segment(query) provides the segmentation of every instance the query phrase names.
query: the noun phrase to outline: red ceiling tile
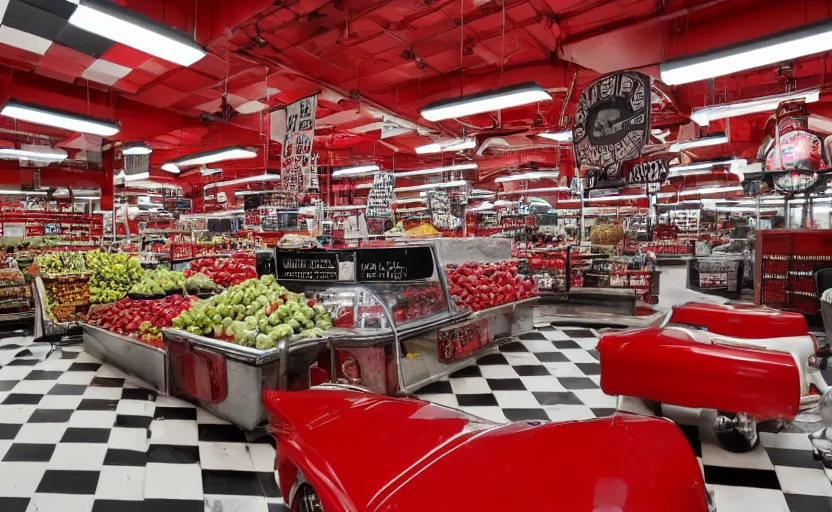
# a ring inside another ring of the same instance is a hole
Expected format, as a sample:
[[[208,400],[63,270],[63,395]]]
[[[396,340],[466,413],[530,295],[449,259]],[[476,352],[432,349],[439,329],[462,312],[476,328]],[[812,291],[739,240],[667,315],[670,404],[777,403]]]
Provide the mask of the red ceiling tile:
[[[101,59],[133,69],[135,69],[139,67],[152,57],[148,54],[116,42],[113,46],[102,55]]]
[[[69,73],[74,73],[78,76],[95,62],[95,58],[91,56],[58,44],[53,43],[41,59],[41,65],[47,64],[54,69]]]
[[[157,84],[139,94],[133,97],[135,100],[158,107],[167,107],[189,95],[188,93],[182,92],[166,86],[162,84]]]
[[[173,69],[180,67],[179,65],[166,61],[156,57],[151,57],[143,63],[137,68],[155,75],[161,75]]]
[[[38,63],[42,56],[38,54],[26,51],[15,47],[0,43],[0,63],[8,63],[15,67],[21,68],[20,67],[33,69]]]
[[[217,83],[218,79],[186,69],[182,69],[181,71],[174,73],[170,76],[165,78],[164,84],[180,91],[193,91],[209,87]]]
[[[118,81],[112,86],[116,88],[132,94],[136,93],[140,89],[158,77],[136,68],[123,78]]]
[[[74,83],[74,82],[78,75],[70,75],[54,69],[40,65],[35,69],[35,73],[50,78],[70,83]]]
[[[194,107],[196,107],[212,100],[210,100],[197,95],[191,95],[171,105],[170,104],[170,108],[178,111],[188,111],[192,110],[197,111],[199,110]]]

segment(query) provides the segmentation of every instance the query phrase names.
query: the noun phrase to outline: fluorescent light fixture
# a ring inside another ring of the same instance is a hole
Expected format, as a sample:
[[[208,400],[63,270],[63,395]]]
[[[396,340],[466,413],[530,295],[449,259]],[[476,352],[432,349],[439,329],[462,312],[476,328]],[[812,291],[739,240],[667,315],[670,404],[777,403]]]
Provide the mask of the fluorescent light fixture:
[[[371,183],[363,183],[355,185],[355,189],[358,190],[371,189],[373,184]]]
[[[35,191],[13,190],[0,190],[0,196],[7,195],[12,195],[35,196],[44,196],[48,195],[46,191]]]
[[[565,192],[570,191],[570,187],[545,187],[541,188],[536,188],[520,190],[499,192],[496,196],[505,196],[522,195],[530,193],[558,192]]]
[[[73,200],[99,200],[102,198],[99,196],[74,196]]]
[[[707,126],[711,121],[757,113],[773,111],[778,107],[781,102],[798,99],[805,99],[806,103],[818,102],[820,92],[818,88],[799,92],[774,95],[711,106],[694,109],[691,115],[691,119],[701,126]]]
[[[150,172],[146,172],[137,174],[129,175],[124,175],[123,178],[125,183],[144,180],[148,179],[150,176]]]
[[[68,20],[70,24],[81,29],[173,63],[186,67],[202,59],[206,54],[205,50],[184,34],[136,13],[109,2],[95,2],[83,1],[78,6]]]
[[[407,204],[420,203],[424,203],[424,199],[420,197],[418,198],[410,198],[396,199],[391,202],[394,204]]]
[[[122,155],[147,155],[152,153],[152,148],[144,143],[130,143],[132,144],[127,144],[122,147]]]
[[[741,191],[743,190],[743,186],[731,186],[727,187],[710,187],[695,189],[684,190],[677,193],[673,192],[661,193],[656,196],[659,198],[675,197],[677,196],[682,197],[696,195],[707,195],[718,194]]]
[[[729,142],[727,135],[723,134],[721,135],[717,135],[690,140],[682,142],[676,142],[670,146],[669,151],[674,152],[678,152],[687,149],[724,144]]]
[[[217,218],[232,217],[238,215],[244,215],[245,213],[244,209],[236,209],[232,210],[225,210],[213,212],[196,214],[181,214],[180,220],[188,220],[204,218]]]
[[[208,176],[218,174],[223,172],[223,168],[206,168],[204,167],[200,169],[200,175],[204,176]]]
[[[825,20],[820,22],[807,25],[794,29],[776,33],[760,38],[673,60],[660,64],[660,78],[666,85],[678,85],[734,73],[740,71],[756,68],[804,56],[832,50],[832,22]]]
[[[475,163],[465,163],[467,164],[462,164],[425,169],[394,173],[395,177],[398,178],[427,175],[434,174],[438,174],[446,172],[461,171],[477,169],[478,165]]]
[[[417,147],[415,150],[416,154],[430,154],[444,152],[452,152],[475,148],[477,143],[472,139],[467,139],[465,140],[460,140],[452,141],[444,146],[438,143],[434,143]]]
[[[546,138],[554,141],[561,142],[572,142],[572,129],[555,132],[547,132],[539,133],[538,136]]]
[[[23,150],[8,148],[0,148],[0,159],[21,159],[58,162],[65,160],[68,156],[66,152],[62,150],[45,147],[42,151]]]
[[[380,167],[375,164],[363,164],[354,166],[342,167],[332,172],[332,179],[355,176],[361,176],[369,174],[373,174],[379,171]]]
[[[253,176],[214,183],[206,184],[204,189],[227,186],[257,182],[280,181],[280,174],[262,174]]]
[[[395,209],[395,213],[397,214],[412,213],[428,211],[428,207],[415,207],[411,208],[403,208]]]
[[[532,171],[519,174],[499,177],[495,179],[495,183],[499,183],[523,180],[552,179],[557,179],[559,176],[559,172],[555,171]]]
[[[437,101],[421,109],[421,116],[429,121],[438,121],[494,111],[542,101],[549,101],[552,97],[540,86],[534,82],[527,82],[521,84],[464,96]]]
[[[22,103],[15,100],[9,100],[0,112],[0,115],[36,124],[55,127],[81,133],[85,133],[107,137],[117,134],[120,129],[118,125],[107,121],[79,115],[73,113]]]
[[[340,206],[336,206],[326,207],[324,211],[350,211],[365,210],[367,207],[367,205],[344,205]]]
[[[222,161],[246,159],[257,157],[257,152],[241,146],[231,146],[215,150],[193,153],[182,157],[169,163],[179,168],[187,166],[194,166],[210,164]],[[169,172],[179,172],[166,169],[164,165],[163,168]]]
[[[592,197],[585,199],[585,201],[592,202],[604,202],[627,201],[643,199],[647,199],[647,195],[609,195],[611,196]]]
[[[689,171],[697,171],[707,169],[711,169],[714,167],[721,166],[732,167],[736,165],[744,165],[748,162],[744,159],[732,159],[728,160],[720,160],[714,161],[696,162],[689,164],[676,166],[672,166],[669,170],[671,174],[681,174],[686,173]]]
[[[177,174],[181,172],[179,168],[176,164],[169,162],[164,164],[161,167],[162,170],[167,172]]]
[[[427,190],[442,188],[449,188],[462,187],[468,185],[469,182],[465,180],[456,180],[456,181],[432,183],[414,186],[395,188],[392,190],[395,192],[403,192]]]

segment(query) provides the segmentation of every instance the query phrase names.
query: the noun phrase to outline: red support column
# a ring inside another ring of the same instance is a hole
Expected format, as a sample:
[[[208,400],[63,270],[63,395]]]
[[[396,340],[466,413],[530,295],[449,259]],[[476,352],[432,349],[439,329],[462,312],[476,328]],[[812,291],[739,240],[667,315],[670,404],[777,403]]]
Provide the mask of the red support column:
[[[114,170],[115,150],[112,146],[110,149],[103,152],[102,156],[103,180],[101,184],[101,210],[112,210],[114,201],[114,188],[113,184]]]

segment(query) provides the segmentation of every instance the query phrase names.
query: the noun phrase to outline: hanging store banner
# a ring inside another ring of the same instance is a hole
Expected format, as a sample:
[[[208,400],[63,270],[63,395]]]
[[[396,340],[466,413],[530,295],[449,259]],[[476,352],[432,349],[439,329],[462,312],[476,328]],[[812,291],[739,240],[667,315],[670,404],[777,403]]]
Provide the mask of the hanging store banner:
[[[662,183],[667,180],[669,173],[669,158],[654,158],[648,159],[643,159],[626,162],[623,165],[624,173],[627,183],[632,184],[651,184]]]
[[[622,174],[622,163],[642,157],[643,147],[647,141],[650,128],[651,78],[647,75],[633,71],[623,71],[599,78],[587,87],[580,96],[573,126],[573,147],[577,162],[582,169],[586,169],[587,188],[624,182]]]
[[[372,184],[368,196],[366,216],[372,218],[390,218],[394,215],[391,208],[391,203],[395,181],[395,177],[393,173],[385,172],[379,172],[374,175]]]
[[[783,102],[779,105],[775,115],[776,127],[774,142],[766,153],[765,164],[765,171],[814,171],[821,168],[823,144],[819,137],[808,131],[809,124],[808,113],[804,99]]]
[[[284,138],[282,148],[281,175],[281,184],[284,191],[301,193],[311,189],[317,184],[317,172],[315,159],[313,155],[313,146],[317,95],[313,95],[301,99],[288,105],[285,109],[286,121]]]

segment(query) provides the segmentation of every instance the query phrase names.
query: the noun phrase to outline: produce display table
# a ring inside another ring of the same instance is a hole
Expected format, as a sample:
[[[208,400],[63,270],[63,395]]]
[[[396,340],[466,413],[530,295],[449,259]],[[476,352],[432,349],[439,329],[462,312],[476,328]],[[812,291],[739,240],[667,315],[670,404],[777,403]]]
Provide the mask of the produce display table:
[[[101,328],[87,324],[82,324],[83,330],[83,345],[86,352],[96,358],[109,363],[142,379],[159,391],[167,394],[168,390],[166,374],[166,350],[150,345],[129,337],[117,334]]]

